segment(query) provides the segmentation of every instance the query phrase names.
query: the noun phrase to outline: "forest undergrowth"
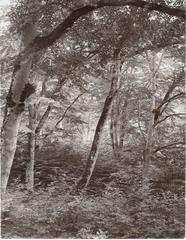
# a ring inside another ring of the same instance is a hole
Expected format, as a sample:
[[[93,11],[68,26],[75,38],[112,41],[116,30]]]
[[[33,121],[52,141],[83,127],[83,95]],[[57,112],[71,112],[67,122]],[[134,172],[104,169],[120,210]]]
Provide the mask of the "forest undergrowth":
[[[86,153],[75,150],[71,147],[67,146],[64,148],[58,146],[56,151],[53,145],[37,153],[36,159],[35,192],[30,192],[26,190],[24,182],[24,165],[19,166],[24,157],[24,153],[17,153],[10,180],[9,188],[5,197],[2,201],[2,237],[7,238],[115,238],[184,238],[184,186],[168,186],[161,191],[162,186],[155,186],[153,181],[142,187],[141,180],[140,159],[123,159],[118,163],[111,157],[110,153],[101,151],[99,156],[97,165],[93,175],[89,186],[83,191],[76,191],[75,186],[82,172]]]

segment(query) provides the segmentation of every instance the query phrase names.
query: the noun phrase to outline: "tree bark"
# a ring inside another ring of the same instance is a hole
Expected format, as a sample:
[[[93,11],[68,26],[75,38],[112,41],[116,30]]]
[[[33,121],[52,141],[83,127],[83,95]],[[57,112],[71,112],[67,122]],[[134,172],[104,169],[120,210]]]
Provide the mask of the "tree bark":
[[[121,151],[123,147],[123,144],[126,126],[127,124],[127,110],[129,94],[127,92],[126,94],[123,106],[121,106],[121,102],[123,101],[123,96],[120,95],[118,91],[116,98],[113,102],[111,113],[111,119],[110,132],[112,143],[113,150],[116,160],[120,160],[121,158]]]
[[[110,128],[110,135],[112,143],[113,153],[117,161],[118,159],[119,161],[118,150],[118,143],[117,128],[116,130],[117,126],[117,121],[116,123],[118,115],[117,116],[114,110],[115,106],[114,103],[113,103],[111,111]]]
[[[87,187],[87,185],[88,185],[94,169],[97,159],[102,136],[105,123],[107,119],[110,109],[115,93],[111,86],[111,89],[105,101],[102,113],[99,119],[96,129],[92,145],[91,150],[89,156],[87,160],[86,166],[82,177],[78,184],[77,188],[81,189],[82,188]]]
[[[37,115],[38,109],[36,105],[35,104],[29,105],[29,129],[33,132],[28,133],[28,150],[29,154],[28,155],[28,159],[26,167],[26,176],[25,183],[26,181],[27,190],[32,191],[34,190],[34,173],[35,157],[35,153],[37,141],[39,135],[41,130],[46,122],[47,119],[50,113],[52,107],[52,103],[50,103],[47,108],[40,120],[38,124],[37,121]]]
[[[49,103],[48,108],[47,106],[46,110],[42,116],[37,126],[35,131],[37,136],[39,135],[41,130],[46,122],[47,118],[48,118],[50,113],[52,109],[53,104],[51,103]]]
[[[14,72],[13,73],[12,80],[9,92],[7,96],[7,101],[5,114],[2,129],[2,137],[3,141],[2,146],[1,169],[1,190],[4,195],[6,190],[11,169],[16,149],[17,140],[19,127],[21,122],[21,117],[24,110],[24,103],[27,98],[35,91],[34,87],[30,84],[28,82],[29,75],[31,67],[33,55],[28,58],[20,64],[15,64]],[[28,31],[29,37],[28,39],[23,38],[23,43],[25,47],[31,43],[32,39],[36,36],[36,32],[35,27],[30,25],[30,31]]]
[[[37,115],[36,117],[37,111],[35,105],[31,105],[30,103],[28,110],[29,110],[29,129],[32,131],[28,133],[28,150],[29,154],[28,159],[26,166],[26,184],[27,190],[32,191],[33,191],[34,187],[34,171],[35,155],[36,137],[36,121]]]
[[[23,44],[26,46],[25,50],[20,53],[15,64],[14,69],[11,86],[9,93],[7,97],[7,108],[6,119],[3,123],[3,137],[4,141],[2,145],[2,165],[1,163],[2,172],[1,185],[3,193],[6,190],[8,179],[14,156],[16,147],[18,130],[21,120],[21,116],[24,109],[24,102],[34,91],[31,85],[27,85],[27,81],[30,70],[33,57],[35,53],[52,45],[56,41],[63,35],[68,32],[73,25],[80,17],[100,8],[107,6],[134,6],[147,9],[156,11],[164,13],[181,18],[185,19],[185,13],[184,9],[180,9],[149,2],[136,0],[126,1],[117,0],[113,1],[107,0],[100,0],[97,4],[93,5],[88,5],[84,7],[78,9],[74,11],[61,23],[51,32],[44,37],[38,36],[30,29],[27,34],[30,34],[31,37],[26,36],[25,40],[29,42]],[[6,148],[6,144],[8,144],[10,138],[12,138],[12,144],[7,147]],[[10,123],[13,123],[12,127],[10,127]],[[107,103],[110,100],[106,99]]]
[[[3,140],[1,158],[1,193],[3,194],[6,190],[6,189],[8,182],[9,176],[13,161],[14,155],[16,150],[17,140],[18,131],[21,119],[21,114],[16,112],[16,108],[13,112],[12,110],[8,118],[8,120],[4,123],[3,130]]]
[[[143,177],[145,181],[148,180],[149,176],[149,170],[152,152],[153,138],[155,127],[155,114],[154,109],[156,109],[156,100],[155,96],[156,90],[156,80],[157,76],[161,63],[163,57],[163,53],[162,53],[159,61],[158,66],[155,66],[155,57],[156,57],[155,53],[152,53],[152,59],[149,59],[148,56],[148,52],[147,55],[147,60],[149,61],[149,65],[151,77],[152,90],[151,107],[151,113],[149,121],[148,129],[146,138],[146,142],[144,152],[144,162]]]
[[[104,128],[107,119],[112,105],[113,100],[117,92],[118,76],[120,69],[120,64],[121,62],[119,58],[120,50],[117,49],[116,54],[115,52],[113,67],[112,74],[112,78],[110,90],[107,97],[106,98],[103,109],[96,128],[94,137],[92,145],[83,175],[77,185],[77,189],[82,189],[87,187],[90,181],[93,171],[94,170],[98,155]]]
[[[149,168],[151,156],[152,150],[152,146],[154,130],[154,115],[152,112],[149,122],[148,130],[147,134],[145,147],[144,154],[144,169],[143,174],[144,178],[148,178]],[[156,97],[152,96],[151,105],[151,113],[155,107],[155,98]]]

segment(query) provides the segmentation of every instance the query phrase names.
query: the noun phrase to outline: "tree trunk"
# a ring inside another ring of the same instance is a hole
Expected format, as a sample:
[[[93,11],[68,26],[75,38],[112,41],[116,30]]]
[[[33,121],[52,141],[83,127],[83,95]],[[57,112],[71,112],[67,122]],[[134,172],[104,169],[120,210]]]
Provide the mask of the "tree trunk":
[[[121,157],[121,153],[123,146],[124,137],[125,133],[125,129],[127,124],[127,114],[128,98],[129,98],[128,94],[126,94],[127,98],[124,100],[124,104],[121,104],[123,96],[120,96],[118,92],[117,95],[114,101],[113,101],[111,113],[111,117],[110,134],[111,137],[113,150],[115,158],[120,161]]]
[[[33,56],[26,58],[23,62],[16,61],[15,65],[11,84],[7,98],[6,109],[2,129],[2,137],[3,141],[2,146],[1,169],[1,189],[2,193],[5,193],[13,161],[16,149],[18,133],[19,128],[21,121],[22,114],[24,110],[24,103],[27,98],[35,91],[34,87],[30,84],[28,82],[29,75],[31,67],[32,61]],[[31,30],[26,33],[30,36],[26,38],[23,37],[23,43],[25,47],[32,41],[36,34],[35,27],[30,26],[29,30]]]
[[[32,105],[30,104],[28,109],[29,113],[29,129],[32,131],[28,133],[28,150],[29,154],[27,163],[26,168],[26,182],[27,190],[33,191],[34,185],[34,170],[35,156],[36,138],[36,113],[37,115],[36,111],[37,111],[34,104]]]
[[[4,193],[5,193],[8,182],[10,172],[12,165],[17,144],[17,139],[18,131],[21,119],[21,113],[18,112],[17,114],[16,109],[15,109],[10,112],[7,122],[6,120],[3,127],[3,140],[1,158],[1,192]]]
[[[83,175],[79,182],[78,181],[77,188],[79,189],[86,188],[88,185],[90,181],[97,159],[102,136],[103,134],[103,130],[110,110],[112,105],[113,100],[117,92],[118,76],[118,71],[120,71],[120,66],[119,53],[115,54],[113,66],[112,76],[112,80],[110,90],[108,95],[106,98],[102,112],[97,125],[92,145]]]
[[[38,109],[36,105],[29,105],[29,129],[33,132],[28,133],[28,150],[29,154],[27,163],[26,168],[26,182],[27,190],[32,191],[34,190],[34,174],[35,156],[35,152],[37,140],[41,130],[43,127],[50,113],[52,107],[52,103],[50,103],[47,108],[40,120],[38,124],[36,123],[37,119],[37,113]]]
[[[152,150],[152,146],[154,130],[154,114],[152,113],[149,121],[148,130],[147,134],[145,147],[144,154],[144,170],[143,174],[144,178],[148,178],[149,169],[151,156]],[[152,112],[154,108],[155,110],[155,98],[153,95],[151,103],[151,110]]]
[[[86,166],[82,177],[78,184],[77,188],[83,188],[88,186],[86,185],[88,185],[94,169],[98,155],[100,145],[104,127],[105,123],[107,119],[110,108],[114,97],[114,92],[112,88],[111,90],[105,101],[102,113],[99,119],[96,129],[92,145],[91,150],[89,156],[87,160]]]
[[[119,160],[118,151],[118,143],[117,128],[116,130],[117,126],[117,117],[115,112],[114,109],[115,106],[114,103],[113,103],[111,111],[110,127],[110,134],[112,145],[113,151],[114,157],[115,155],[116,160]]]
[[[149,59],[147,53],[147,57],[149,61],[149,66],[151,73],[152,94],[151,103],[151,116],[149,120],[148,130],[147,134],[145,147],[144,154],[144,161],[143,178],[148,181],[149,175],[149,170],[152,152],[153,137],[154,133],[155,125],[155,115],[154,111],[156,108],[156,100],[155,96],[156,90],[156,81],[157,76],[161,63],[163,57],[163,53],[162,53],[157,66],[156,65],[156,53],[152,53],[152,59]]]

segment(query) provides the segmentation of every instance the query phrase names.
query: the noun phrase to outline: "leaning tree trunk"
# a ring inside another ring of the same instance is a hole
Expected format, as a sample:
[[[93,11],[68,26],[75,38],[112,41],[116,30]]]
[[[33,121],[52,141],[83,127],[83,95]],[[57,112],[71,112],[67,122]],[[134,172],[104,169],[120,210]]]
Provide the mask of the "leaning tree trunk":
[[[90,181],[97,159],[102,136],[103,134],[103,130],[111,108],[113,100],[117,92],[117,86],[119,77],[120,67],[119,50],[116,55],[116,52],[115,54],[112,73],[112,80],[110,90],[108,95],[106,98],[102,112],[97,125],[92,145],[83,175],[79,182],[78,181],[77,188],[79,189],[86,188],[88,185]]]
[[[34,87],[30,84],[28,82],[29,75],[31,67],[33,55],[23,61],[19,61],[19,57],[15,64],[10,89],[7,97],[7,101],[5,114],[2,129],[2,136],[3,144],[2,142],[1,173],[1,190],[3,194],[6,190],[7,185],[12,165],[16,149],[18,133],[19,128],[21,121],[22,114],[24,110],[24,103],[27,98],[35,91]],[[32,41],[36,34],[35,27],[31,26],[30,25],[29,29],[27,25],[27,32],[23,38],[23,43],[25,47]]]
[[[1,158],[1,191],[3,194],[6,190],[7,185],[11,168],[14,156],[16,149],[17,141],[17,136],[20,123],[21,119],[21,114],[15,110],[16,111],[12,111],[9,116],[7,121],[4,123],[3,130],[2,135],[3,133],[3,140]]]

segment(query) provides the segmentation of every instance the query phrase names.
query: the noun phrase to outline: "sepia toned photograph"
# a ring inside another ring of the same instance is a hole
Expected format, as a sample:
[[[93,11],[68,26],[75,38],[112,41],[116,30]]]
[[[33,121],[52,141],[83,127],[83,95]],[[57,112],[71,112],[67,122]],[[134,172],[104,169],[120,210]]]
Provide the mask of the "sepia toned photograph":
[[[185,235],[185,124],[186,120],[185,93],[185,13],[183,0],[0,0],[0,83],[1,172],[1,238],[8,239],[164,239],[184,239]]]

